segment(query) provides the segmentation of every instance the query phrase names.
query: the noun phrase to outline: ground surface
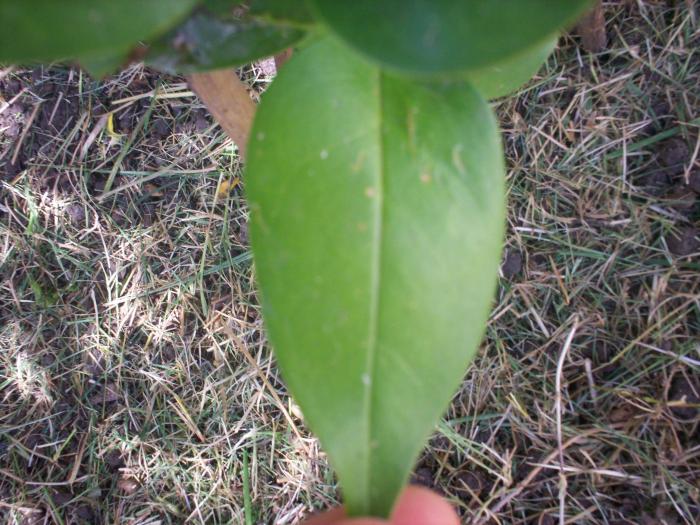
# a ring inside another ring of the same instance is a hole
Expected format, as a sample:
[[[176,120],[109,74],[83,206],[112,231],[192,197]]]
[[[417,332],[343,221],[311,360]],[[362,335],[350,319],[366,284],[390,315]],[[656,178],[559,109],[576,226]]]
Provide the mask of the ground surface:
[[[286,394],[265,339],[256,298],[236,151],[181,79],[160,76],[136,66],[100,83],[66,68],[13,69],[0,72],[0,520],[9,523],[243,523],[246,508],[258,523],[296,523],[314,509],[335,505],[338,494],[324,457]],[[604,51],[592,55],[580,49],[576,38],[565,38],[538,77],[517,96],[497,103],[507,151],[510,215],[502,277],[483,348],[416,468],[415,479],[449,496],[469,523],[557,523],[561,496],[567,523],[691,524],[700,521],[700,252],[699,229],[700,24],[690,2],[606,2],[608,42]],[[252,88],[260,90],[268,80],[257,65],[242,72]],[[243,344],[236,349],[220,327],[226,322]],[[555,407],[562,406],[560,433]]]

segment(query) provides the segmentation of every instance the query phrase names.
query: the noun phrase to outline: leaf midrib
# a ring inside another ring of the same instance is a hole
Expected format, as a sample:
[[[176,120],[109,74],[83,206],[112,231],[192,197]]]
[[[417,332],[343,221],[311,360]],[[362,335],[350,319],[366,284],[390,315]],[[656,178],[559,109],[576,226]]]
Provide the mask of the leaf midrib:
[[[376,128],[378,136],[377,184],[375,197],[373,238],[372,247],[372,263],[370,279],[370,306],[368,344],[364,379],[369,381],[365,391],[364,408],[366,420],[366,439],[365,494],[364,503],[368,510],[371,505],[372,452],[375,447],[372,438],[372,416],[374,392],[374,375],[379,325],[381,275],[384,219],[385,159],[383,137],[383,111],[382,72],[377,67],[377,84],[376,88],[377,98],[377,124]]]

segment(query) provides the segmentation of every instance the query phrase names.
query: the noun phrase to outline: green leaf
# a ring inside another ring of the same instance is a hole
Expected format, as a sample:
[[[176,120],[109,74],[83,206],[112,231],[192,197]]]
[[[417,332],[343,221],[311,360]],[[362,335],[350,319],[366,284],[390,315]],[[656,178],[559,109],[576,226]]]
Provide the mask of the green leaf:
[[[203,0],[202,4],[207,10],[211,12],[219,15],[223,15],[230,14],[236,7],[245,2],[245,0]]]
[[[188,13],[198,0],[75,0],[66,1],[48,0],[2,0],[0,4],[0,19],[4,23],[0,35],[0,61],[11,62],[48,61],[78,57],[85,60],[91,57],[101,57],[125,50],[139,41],[164,32]]]
[[[487,99],[495,99],[510,94],[529,81],[537,72],[548,57],[556,47],[558,39],[558,35],[547,41],[514,56],[508,58],[502,62],[481,69],[468,74],[467,77],[474,87]]]
[[[295,44],[306,35],[304,31],[293,27],[244,18],[218,17],[208,12],[201,12],[192,16],[179,27],[152,45],[146,58],[146,63],[158,69],[171,73],[186,73],[240,66],[258,59],[272,55]]]
[[[317,433],[338,474],[350,513],[387,516],[422,446],[454,392],[481,339],[495,285],[504,228],[504,170],[501,147],[494,117],[486,102],[469,85],[429,86],[385,73],[328,37],[298,52],[283,69],[264,96],[251,131],[246,184],[251,213],[252,241],[267,330],[286,382],[299,403],[312,430]]]
[[[81,67],[91,75],[95,79],[101,79],[119,69],[127,60],[128,54],[128,50],[116,51],[99,55],[91,54],[84,58],[78,57],[78,61]]]
[[[348,1],[327,0],[308,0],[316,15],[343,40],[367,56],[389,67],[407,72],[443,74],[480,69],[489,65],[501,62],[524,49],[549,40],[550,36],[570,23],[590,5],[590,0],[359,0]]]
[[[250,14],[253,16],[284,23],[301,26],[309,26],[313,24],[314,19],[303,0],[251,0],[250,7]]]

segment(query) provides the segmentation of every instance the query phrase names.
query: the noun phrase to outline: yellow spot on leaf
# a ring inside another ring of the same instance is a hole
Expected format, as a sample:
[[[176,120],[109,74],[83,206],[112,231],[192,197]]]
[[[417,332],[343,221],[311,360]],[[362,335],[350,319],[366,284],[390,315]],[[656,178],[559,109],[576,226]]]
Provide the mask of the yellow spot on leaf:
[[[362,167],[365,161],[366,157],[366,155],[364,151],[362,151],[357,155],[356,159],[351,168],[351,173],[355,173],[359,171]]]
[[[456,144],[452,149],[452,162],[454,166],[461,175],[466,175],[466,170],[462,158],[461,154],[463,147],[461,144]]]

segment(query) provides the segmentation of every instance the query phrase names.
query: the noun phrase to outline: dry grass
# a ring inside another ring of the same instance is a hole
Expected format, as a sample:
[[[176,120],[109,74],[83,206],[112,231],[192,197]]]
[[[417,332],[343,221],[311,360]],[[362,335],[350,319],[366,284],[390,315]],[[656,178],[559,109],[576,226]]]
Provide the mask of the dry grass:
[[[277,373],[263,333],[246,235],[246,208],[239,189],[217,191],[240,175],[238,154],[179,78],[159,77],[136,66],[100,84],[68,69],[4,70],[0,85],[5,101],[22,93],[0,116],[0,342],[0,514],[6,523],[244,523],[246,511],[255,523],[295,523],[314,509],[334,505],[338,488],[317,443],[307,432]],[[562,515],[566,523],[695,524],[700,517],[700,246],[694,242],[700,218],[696,195],[684,185],[700,175],[697,153],[700,121],[700,25],[688,2],[606,2],[609,41],[607,51],[591,56],[567,38],[539,75],[519,96],[498,103],[509,164],[510,209],[506,264],[483,349],[418,464],[415,481],[431,485],[453,499],[469,523],[557,523]],[[255,66],[242,73],[257,91],[268,79]],[[115,133],[108,133],[108,112],[114,112]],[[7,166],[16,150],[20,167]]]

